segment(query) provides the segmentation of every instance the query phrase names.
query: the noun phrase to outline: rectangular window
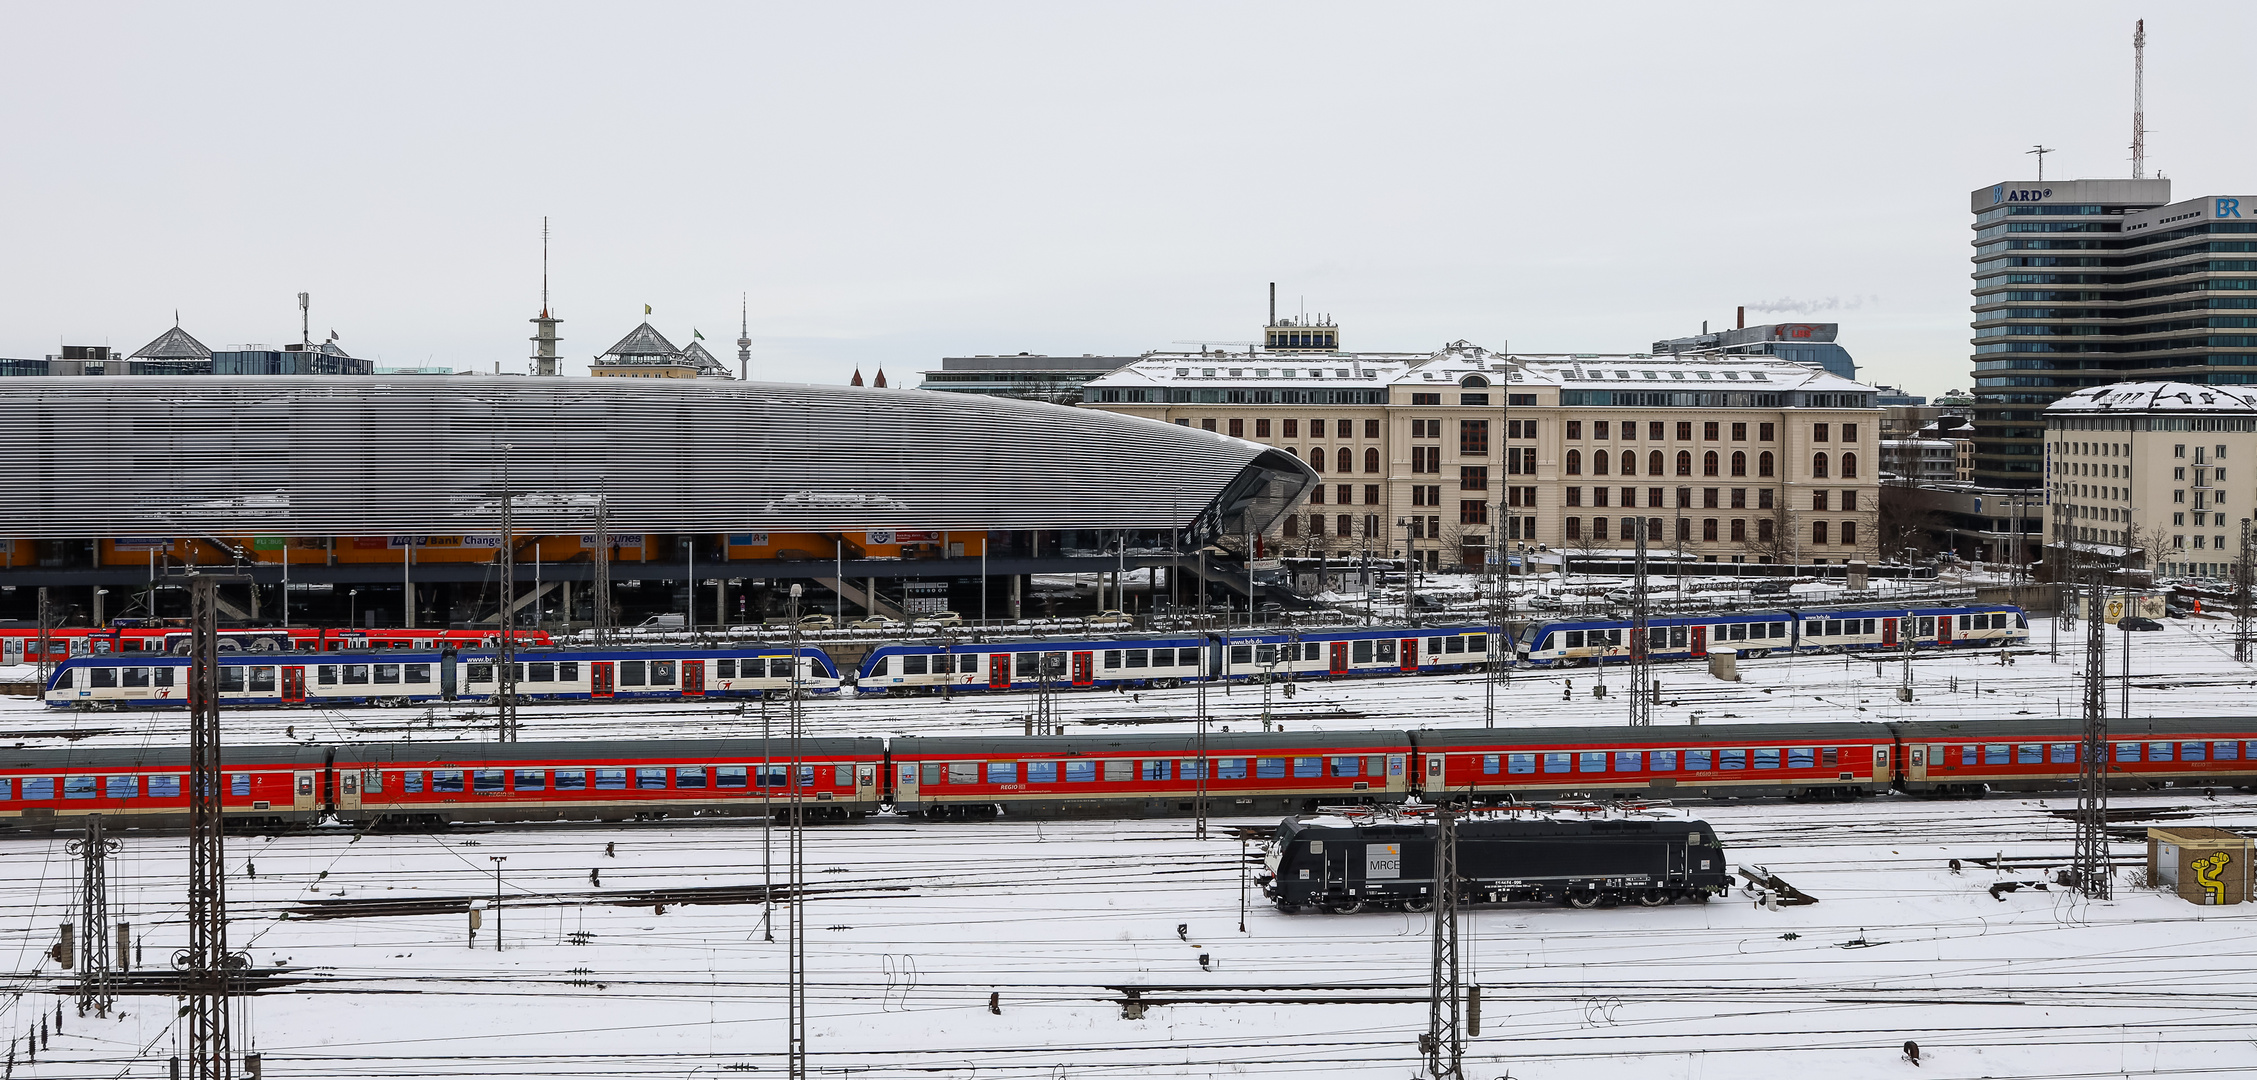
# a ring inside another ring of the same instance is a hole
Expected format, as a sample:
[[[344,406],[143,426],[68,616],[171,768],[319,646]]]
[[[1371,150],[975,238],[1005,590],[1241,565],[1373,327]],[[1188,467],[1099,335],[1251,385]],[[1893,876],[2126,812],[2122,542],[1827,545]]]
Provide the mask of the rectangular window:
[[[54,779],[50,777],[29,777],[23,779],[23,799],[30,801],[45,801],[54,799]]]
[[[1568,752],[1544,752],[1544,772],[1548,774],[1563,774],[1571,771],[1573,763],[1573,755]]]
[[[348,664],[343,666],[343,682],[348,685],[364,685],[370,682],[371,666],[366,664]],[[492,677],[490,664],[471,664],[470,678],[471,682],[491,682]],[[485,669],[484,675],[479,674],[481,668]]]
[[[1460,420],[1460,454],[1470,456],[1484,456],[1488,453],[1489,443],[1489,420]]]
[[[2201,742],[2189,742],[2180,744],[2180,760],[2187,762],[2196,762],[2204,760],[2205,756],[2206,744]]]
[[[1486,490],[1488,486],[1487,474],[1488,470],[1486,466],[1460,466],[1460,490]]]
[[[159,775],[148,777],[148,795],[152,798],[178,798],[182,792],[181,777],[176,775]],[[0,787],[0,800],[7,797],[4,787]]]
[[[2155,742],[2148,745],[2148,761],[2153,762],[2167,762],[2173,760],[2173,744],[2168,742]]]
[[[1500,772],[1502,755],[1496,754],[1485,754],[1482,758],[1482,774],[1487,775],[1495,775]]]
[[[418,794],[424,792],[424,774],[420,771],[413,771],[400,774],[401,780],[401,789],[403,793]]]
[[[319,665],[317,669],[317,685],[328,686],[336,685],[338,681],[338,667],[334,665]]]
[[[431,665],[427,663],[411,663],[404,665],[403,679],[407,684],[427,685],[432,682]],[[577,663],[558,665],[569,673],[564,676],[568,680],[574,677],[571,672],[576,672]]]
[[[1145,668],[1149,666],[1150,651],[1145,649],[1133,649],[1125,651],[1126,668]]]
[[[2017,744],[2015,750],[2015,764],[2044,764],[2044,746],[2040,744]]]
[[[1582,436],[1582,422],[1578,420],[1568,420],[1565,424],[1565,438],[1569,440],[1580,440]]]
[[[1038,761],[1026,763],[1027,783],[1056,783],[1058,775],[1058,763],[1054,761]]]
[[[1812,442],[1829,442],[1829,424],[1823,423],[1815,423],[1812,427]]]
[[[715,788],[720,789],[743,789],[748,787],[749,767],[739,765],[737,766],[717,766],[714,770]]]
[[[663,790],[667,788],[668,770],[663,767],[639,767],[634,770],[635,776],[635,787],[640,790]]]
[[[1651,752],[1650,759],[1652,771],[1676,771],[1678,752],[1674,750],[1657,750]]]
[[[1277,757],[1255,758],[1255,777],[1259,779],[1281,779],[1286,777],[1287,764],[1286,759]]]
[[[1196,668],[1201,664],[1200,654],[1202,650],[1198,647],[1187,647],[1177,650],[1177,666]]]
[[[676,662],[669,660],[649,660],[649,685],[660,687],[674,685]]]
[[[1748,751],[1744,749],[1723,749],[1718,752],[1718,767],[1723,770],[1745,770],[1747,766],[1747,759]]]
[[[617,683],[621,686],[645,686],[646,674],[644,661],[621,661],[618,665]]]
[[[2077,760],[2077,745],[2070,743],[2056,743],[2050,745],[2050,760],[2052,764],[2075,764]]]
[[[1137,775],[1140,780],[1147,782],[1164,782],[1169,780],[1169,760],[1145,760],[1138,763]]]
[[[594,770],[594,789],[599,790],[624,790],[627,785],[627,770],[620,768],[599,768]]]
[[[433,770],[431,774],[431,790],[436,793],[460,793],[465,790],[463,773],[459,770]]]
[[[2003,765],[2010,764],[2011,747],[2007,744],[1984,744],[1983,749],[1983,764],[1988,765]]]
[[[675,788],[680,789],[702,789],[708,786],[708,778],[705,768],[701,766],[678,766],[675,770]]]
[[[556,791],[582,791],[587,789],[587,771],[580,769],[559,769],[554,771],[554,786]]]
[[[2214,760],[2225,761],[2238,760],[2240,756],[2239,751],[2240,747],[2238,742],[2223,741],[2212,744],[2212,756]]]
[[[114,775],[104,778],[104,797],[112,799],[127,799],[139,797],[140,777],[131,775]]]
[[[1065,780],[1070,783],[1094,782],[1096,778],[1096,762],[1091,760],[1069,760],[1064,763],[1065,771]]]
[[[946,783],[954,785],[968,785],[978,783],[980,778],[980,764],[975,762],[950,762],[945,765]]]
[[[1103,668],[1107,670],[1118,670],[1122,664],[1122,650],[1107,650],[1103,652],[1102,661]]]
[[[1013,784],[1018,782],[1018,766],[1016,762],[988,762],[986,766],[986,782],[990,784]]]
[[[373,666],[374,683],[379,684],[397,684],[400,682],[401,664],[377,664]]]
[[[1613,753],[1613,770],[1617,772],[1636,772],[1641,771],[1641,762],[1642,752],[1634,751]]]
[[[1711,421],[1703,423],[1703,437],[1705,441],[1717,441],[1719,437],[1719,422]]]
[[[64,778],[64,799],[94,799],[99,791],[99,778],[91,776],[69,776]]]
[[[1775,425],[1771,423],[1759,423],[1758,428],[1759,441],[1768,442],[1775,440]]]
[[[471,778],[472,791],[481,794],[499,794],[506,790],[505,769],[479,769],[472,771]]]
[[[1536,757],[1535,753],[1511,753],[1506,756],[1508,774],[1515,775],[1526,775],[1535,773]]]
[[[1281,423],[1281,433],[1283,438],[1298,438],[1298,431],[1299,421],[1295,419],[1283,419]]]
[[[715,678],[720,679],[734,679],[736,675],[736,658],[717,658],[715,662]],[[537,680],[542,665],[536,663],[533,668]]]
[[[1332,759],[1332,776],[1353,778],[1361,774],[1361,759],[1354,756],[1339,756]]]
[[[1608,753],[1602,752],[1583,752],[1578,755],[1578,762],[1577,771],[1584,773],[1602,773],[1606,771]]]
[[[1248,758],[1222,758],[1217,761],[1217,779],[1233,779],[1242,780],[1248,777]]]
[[[1752,751],[1752,764],[1754,768],[1775,770],[1780,767],[1781,759],[1781,750],[1774,748],[1760,748]]]
[[[1689,749],[1684,752],[1684,766],[1687,771],[1709,771],[1712,767],[1712,751],[1705,749]]]
[[[1128,760],[1109,760],[1104,762],[1103,772],[1106,782],[1127,782],[1133,780],[1135,776],[1135,762]]]
[[[1791,769],[1798,768],[1814,768],[1817,764],[1815,748],[1807,747],[1795,747],[1787,749],[1787,767]],[[1828,749],[1829,759],[1832,755],[1832,750]],[[1829,761],[1827,766],[1831,767],[1833,763]]]

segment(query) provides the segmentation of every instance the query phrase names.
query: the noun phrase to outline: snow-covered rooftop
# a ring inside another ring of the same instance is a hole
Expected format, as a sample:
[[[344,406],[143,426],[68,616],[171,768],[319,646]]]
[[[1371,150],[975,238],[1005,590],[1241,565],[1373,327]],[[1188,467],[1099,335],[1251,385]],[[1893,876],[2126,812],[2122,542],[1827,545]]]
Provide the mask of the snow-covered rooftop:
[[[2164,381],[2120,383],[2080,390],[2048,406],[2047,413],[2108,413],[2257,412],[2257,393],[2227,387]]]

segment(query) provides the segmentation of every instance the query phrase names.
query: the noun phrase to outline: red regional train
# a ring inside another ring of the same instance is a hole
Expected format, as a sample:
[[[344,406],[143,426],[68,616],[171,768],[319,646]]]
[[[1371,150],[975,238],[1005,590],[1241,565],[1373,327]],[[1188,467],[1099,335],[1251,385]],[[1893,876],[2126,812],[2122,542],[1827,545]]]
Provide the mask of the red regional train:
[[[1078,815],[1132,817],[1190,813],[1204,790],[1211,812],[1236,816],[1449,798],[1496,804],[1593,799],[1764,797],[1835,799],[1888,792],[1967,796],[1993,790],[2064,791],[2078,782],[2080,723],[2049,719],[1966,722],[1828,723],[1685,727],[1402,730],[1208,734],[1110,734],[1031,738],[988,736],[802,739],[797,777],[786,739],[625,740],[564,743],[409,743],[228,747],[222,805],[237,827],[266,828],[321,823],[430,826],[468,822],[775,814],[796,790],[816,819],[849,820],[888,808],[929,817]],[[179,748],[0,750],[0,824],[47,829],[94,812],[127,826],[176,827],[186,821],[187,753]],[[2257,787],[2257,717],[2156,719],[2108,740],[2109,783],[2123,789]]]

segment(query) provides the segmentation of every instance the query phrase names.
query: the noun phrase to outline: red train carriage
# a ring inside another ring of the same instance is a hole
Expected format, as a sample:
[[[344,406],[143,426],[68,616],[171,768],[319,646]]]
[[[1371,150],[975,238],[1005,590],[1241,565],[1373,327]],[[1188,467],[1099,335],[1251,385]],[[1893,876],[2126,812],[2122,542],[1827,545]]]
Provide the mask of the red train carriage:
[[[1887,790],[1892,782],[1892,735],[1880,724],[1779,724],[1630,729],[1608,727],[1429,730],[1411,734],[1420,754],[1418,786],[1430,802],[1444,795],[1464,795],[1487,801],[1619,796],[1674,797],[1781,796],[1800,798],[1841,798]]]
[[[1196,735],[1170,734],[1046,738],[902,737],[891,741],[893,795],[898,810],[937,816],[963,816],[996,811],[1050,815],[1168,815],[1194,812],[1203,770],[1212,811],[1225,814],[1299,812],[1330,804],[1401,801],[1408,792],[1410,743],[1401,731],[1335,731],[1323,732],[1208,734],[1203,752]]]
[[[180,828],[188,824],[188,753],[184,747],[117,749],[81,748],[59,751],[13,750],[0,759],[0,821],[19,828],[77,827],[74,819],[97,813],[117,827]],[[317,747],[231,747],[223,751],[222,807],[231,826],[271,826],[313,823],[324,811],[321,796],[325,752]]]
[[[791,776],[791,745],[788,739],[487,743],[379,744],[337,747],[326,793],[340,820],[435,824],[448,822],[581,819],[620,820],[711,814],[740,816],[783,815],[796,791],[810,820],[845,820],[877,811],[882,797],[885,744],[876,738],[800,739],[799,776]]]
[[[2047,719],[2026,721],[1925,722],[1894,725],[1903,748],[1898,782],[1907,791],[1940,794],[1978,794],[1984,790],[2054,791],[2074,788],[2080,778],[2082,745],[2078,721]],[[2114,722],[2109,737],[2108,782],[2111,788],[2248,785],[2257,757],[2257,720],[2245,718],[2177,718]]]

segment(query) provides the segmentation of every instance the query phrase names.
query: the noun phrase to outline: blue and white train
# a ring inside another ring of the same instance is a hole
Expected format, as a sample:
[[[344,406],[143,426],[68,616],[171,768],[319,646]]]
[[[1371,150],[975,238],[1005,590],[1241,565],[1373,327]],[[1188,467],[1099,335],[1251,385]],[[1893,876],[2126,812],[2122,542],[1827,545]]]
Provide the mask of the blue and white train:
[[[1649,656],[1657,660],[1697,659],[1727,647],[1751,659],[1778,653],[1821,653],[1902,649],[1908,641],[1913,648],[1982,648],[2026,643],[2029,635],[2026,613],[2010,604],[1969,606],[1857,607],[1764,610],[1723,614],[1656,616],[1648,620]],[[1540,666],[1573,666],[1589,663],[1626,662],[1631,659],[1632,622],[1621,619],[1572,619],[1549,621],[1523,630],[1514,648],[1519,663]]]
[[[1301,631],[1255,630],[1145,635],[1071,641],[1013,641],[956,644],[908,643],[882,645],[867,655],[855,679],[860,690],[901,693],[1035,690],[1046,681],[1055,688],[1163,688],[1203,679],[1214,681],[1323,676],[1356,677],[1473,670],[1488,660],[1490,627],[1464,626],[1445,628],[1335,628]]]

